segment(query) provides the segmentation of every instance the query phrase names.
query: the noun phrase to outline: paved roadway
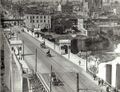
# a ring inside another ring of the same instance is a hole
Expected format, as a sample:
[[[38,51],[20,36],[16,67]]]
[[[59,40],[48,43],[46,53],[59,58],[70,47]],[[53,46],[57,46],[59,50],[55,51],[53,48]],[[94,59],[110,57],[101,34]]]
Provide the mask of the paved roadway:
[[[53,86],[52,87],[52,92],[76,92],[76,73],[74,72],[79,72],[79,76],[80,78],[79,83],[80,83],[79,85],[80,89],[92,89],[97,91],[82,91],[85,92],[100,92],[100,88],[90,79],[88,74],[84,73],[86,72],[84,71],[79,67],[66,59],[60,55],[53,51],[51,51],[53,56],[53,57],[50,58],[46,56],[45,51],[46,53],[46,50],[42,48],[40,48],[40,43],[32,37],[29,35],[25,33],[22,33],[19,35],[21,40],[24,40],[25,48],[25,53],[31,53],[35,54],[35,50],[37,47],[38,53],[38,58],[37,56],[38,61],[37,63],[38,65],[37,70],[38,68],[38,72],[42,74],[46,81],[49,86],[49,76],[51,64],[53,67],[53,71],[57,72],[57,74],[61,81],[63,81],[64,85],[64,86],[57,87]],[[29,56],[25,56],[25,60],[26,60],[28,65],[33,69],[34,69],[35,65],[35,56],[33,55]],[[13,28],[15,29],[13,30],[19,30],[17,29]]]

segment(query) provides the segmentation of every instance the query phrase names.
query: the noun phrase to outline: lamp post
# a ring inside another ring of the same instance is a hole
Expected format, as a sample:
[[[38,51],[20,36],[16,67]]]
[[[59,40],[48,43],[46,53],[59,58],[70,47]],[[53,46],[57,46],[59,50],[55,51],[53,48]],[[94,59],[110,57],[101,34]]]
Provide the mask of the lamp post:
[[[50,92],[52,92],[52,66],[51,64],[51,68],[50,79]]]
[[[24,40],[23,42],[23,61],[24,59]]]
[[[36,49],[36,53],[35,57],[36,55],[35,60],[35,74],[37,71],[37,47]]]
[[[88,64],[87,61],[88,63],[87,58],[87,49],[86,52],[86,73],[87,71],[88,67],[87,69]]]
[[[79,73],[77,73],[77,92],[79,92]]]

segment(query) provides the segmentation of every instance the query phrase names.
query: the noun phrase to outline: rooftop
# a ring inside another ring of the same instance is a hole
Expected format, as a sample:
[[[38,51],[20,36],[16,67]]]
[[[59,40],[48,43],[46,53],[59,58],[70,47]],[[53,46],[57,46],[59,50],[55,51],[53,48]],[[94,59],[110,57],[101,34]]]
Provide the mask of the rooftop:
[[[49,13],[41,9],[39,9],[27,8],[25,12],[25,14],[36,14],[43,15],[41,14],[46,15],[51,15]]]

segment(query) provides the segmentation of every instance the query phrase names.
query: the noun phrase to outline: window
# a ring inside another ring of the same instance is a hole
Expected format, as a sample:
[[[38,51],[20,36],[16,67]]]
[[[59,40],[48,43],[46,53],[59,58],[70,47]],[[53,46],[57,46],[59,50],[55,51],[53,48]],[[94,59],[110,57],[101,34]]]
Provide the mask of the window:
[[[43,21],[46,22],[46,20]]]
[[[30,19],[32,19],[32,16],[30,16]]]
[[[34,20],[34,15],[33,18]]]
[[[27,16],[27,20],[29,17],[30,16]]]
[[[46,17],[47,16],[44,16],[44,20]]]
[[[33,19],[33,24],[35,22]]]
[[[30,23],[32,23],[32,20],[30,20]]]
[[[48,19],[50,19],[50,16],[48,16]]]
[[[40,16],[36,16],[37,20],[39,17]]]
[[[39,17],[42,18],[42,16]]]
[[[37,24],[39,21],[40,20],[36,20]]]
[[[39,22],[44,22],[42,20]]]

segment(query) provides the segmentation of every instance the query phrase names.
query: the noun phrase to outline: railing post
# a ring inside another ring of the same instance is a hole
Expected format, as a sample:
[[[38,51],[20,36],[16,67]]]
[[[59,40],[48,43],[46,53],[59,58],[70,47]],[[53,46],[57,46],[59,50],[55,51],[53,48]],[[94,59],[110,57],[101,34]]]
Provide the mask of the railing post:
[[[77,73],[77,92],[79,92],[79,73]]]

